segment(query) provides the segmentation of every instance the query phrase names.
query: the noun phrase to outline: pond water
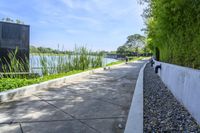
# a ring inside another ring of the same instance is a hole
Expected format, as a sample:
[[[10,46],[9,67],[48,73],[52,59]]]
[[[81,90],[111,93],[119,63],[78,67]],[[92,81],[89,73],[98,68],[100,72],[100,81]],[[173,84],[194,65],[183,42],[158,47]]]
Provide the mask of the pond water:
[[[30,55],[30,71],[32,72],[41,73],[41,68],[42,66],[40,60],[41,56],[35,55]],[[42,56],[45,57],[47,60],[48,64],[51,64],[51,62],[55,63],[55,64],[59,61],[60,57],[64,59],[65,60],[66,60],[68,59],[64,56],[51,56],[47,55],[49,56]],[[104,66],[107,64],[118,61],[115,59],[107,58],[103,58],[103,62]],[[73,56],[72,57],[73,59]]]

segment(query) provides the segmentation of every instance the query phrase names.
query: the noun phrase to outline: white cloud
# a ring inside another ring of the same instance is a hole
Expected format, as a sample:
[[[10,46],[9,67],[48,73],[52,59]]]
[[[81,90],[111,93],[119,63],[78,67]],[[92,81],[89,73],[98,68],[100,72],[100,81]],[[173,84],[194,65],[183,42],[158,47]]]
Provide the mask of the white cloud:
[[[65,31],[70,34],[75,35],[87,34],[89,32],[86,31],[73,29],[66,29]]]
[[[88,11],[92,11],[91,4],[91,0],[84,1],[80,0],[61,0],[61,3],[62,1],[65,6],[75,10],[82,9]]]
[[[65,5],[71,8],[75,8],[75,6],[73,0],[61,0]]]
[[[94,25],[96,25],[96,26],[101,24],[101,22],[91,17],[78,16],[72,15],[67,15],[69,16],[65,16],[67,17],[65,18],[77,20],[81,22],[81,21],[84,22]]]

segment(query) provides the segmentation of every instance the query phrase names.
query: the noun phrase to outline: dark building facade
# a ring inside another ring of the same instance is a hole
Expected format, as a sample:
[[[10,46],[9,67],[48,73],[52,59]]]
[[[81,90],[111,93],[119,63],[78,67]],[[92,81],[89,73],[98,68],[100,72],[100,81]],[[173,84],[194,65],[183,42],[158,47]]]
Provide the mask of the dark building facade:
[[[3,59],[7,59],[9,62],[8,53],[12,51],[14,52],[18,47],[18,51],[16,57],[21,60],[28,60],[29,62],[29,39],[30,29],[29,25],[25,25],[12,23],[4,22],[0,22],[0,59],[2,59],[2,61],[0,64],[0,71],[2,71],[2,64],[6,64],[5,60]],[[27,63],[26,66],[26,71],[29,71],[29,63]]]

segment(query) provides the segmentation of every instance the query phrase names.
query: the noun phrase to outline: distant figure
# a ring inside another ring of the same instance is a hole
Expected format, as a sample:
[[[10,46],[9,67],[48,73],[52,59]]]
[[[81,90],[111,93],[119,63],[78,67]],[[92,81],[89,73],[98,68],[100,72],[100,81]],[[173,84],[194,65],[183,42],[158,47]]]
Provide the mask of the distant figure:
[[[128,62],[128,57],[127,56],[125,57],[126,63],[127,65]]]

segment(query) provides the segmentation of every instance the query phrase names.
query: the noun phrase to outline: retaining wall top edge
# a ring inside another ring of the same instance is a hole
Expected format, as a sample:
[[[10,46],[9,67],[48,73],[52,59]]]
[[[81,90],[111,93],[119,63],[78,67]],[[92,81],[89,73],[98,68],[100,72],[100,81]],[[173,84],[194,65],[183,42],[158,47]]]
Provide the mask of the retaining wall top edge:
[[[167,66],[175,67],[181,69],[187,69],[187,70],[196,72],[200,73],[200,70],[187,67],[174,64],[167,63],[154,60],[156,63],[161,64],[165,64]]]

